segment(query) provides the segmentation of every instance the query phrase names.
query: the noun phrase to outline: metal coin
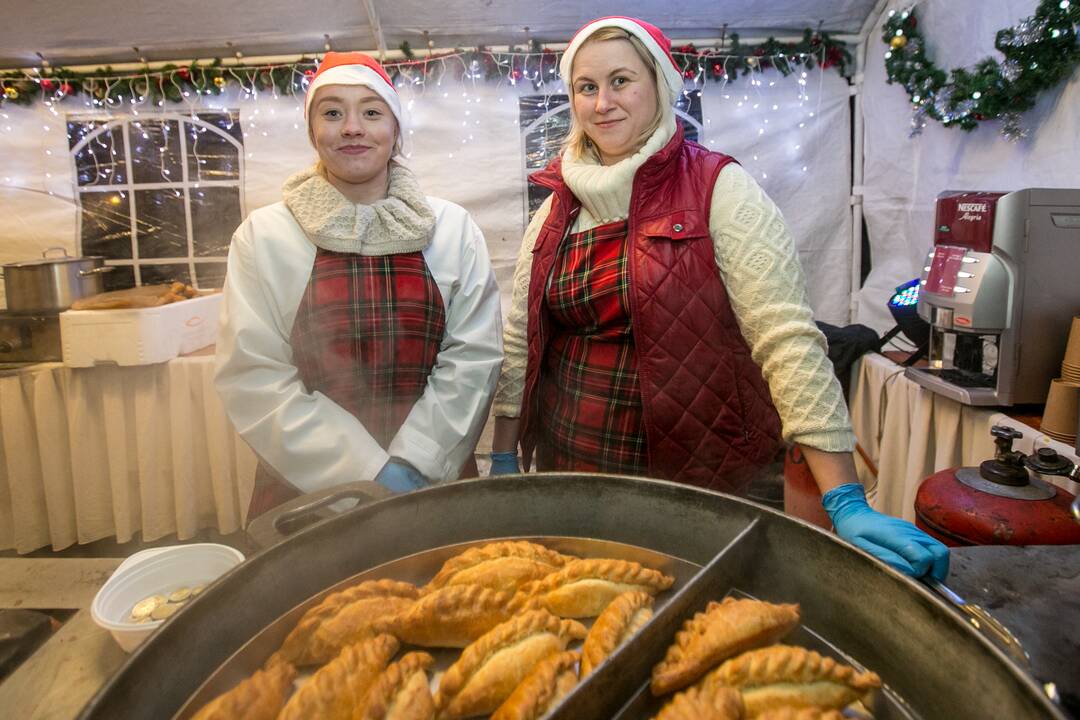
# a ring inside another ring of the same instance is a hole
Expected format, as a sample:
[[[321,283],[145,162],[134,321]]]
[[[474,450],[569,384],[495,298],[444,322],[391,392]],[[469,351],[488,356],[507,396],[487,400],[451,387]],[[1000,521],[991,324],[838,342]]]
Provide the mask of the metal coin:
[[[136,620],[149,616],[157,607],[166,603],[166,598],[161,595],[152,595],[142,600],[135,604],[131,612],[131,617]]]
[[[206,588],[206,584],[199,584],[201,585],[194,586],[191,590],[192,596],[198,596]]]
[[[192,594],[192,590],[186,587],[182,587],[175,590],[169,595],[168,599],[170,603],[181,603],[187,600]]]
[[[165,604],[159,606],[152,611],[151,616],[152,620],[163,620],[174,614],[182,606],[175,604]]]

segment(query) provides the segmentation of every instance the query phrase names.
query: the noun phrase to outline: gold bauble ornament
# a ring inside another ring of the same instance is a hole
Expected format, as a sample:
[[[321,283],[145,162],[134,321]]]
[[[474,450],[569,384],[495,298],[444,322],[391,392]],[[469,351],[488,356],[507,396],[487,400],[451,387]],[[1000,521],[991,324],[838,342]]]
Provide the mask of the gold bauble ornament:
[[[223,88],[226,84],[226,80],[221,77],[214,77],[214,83],[217,88]]]
[[[908,41],[906,36],[900,35],[892,38],[890,45],[893,49],[897,50],[901,49],[906,46]]]
[[[4,94],[7,99],[13,100],[18,98],[19,94],[18,90],[13,87],[8,87],[4,89]]]

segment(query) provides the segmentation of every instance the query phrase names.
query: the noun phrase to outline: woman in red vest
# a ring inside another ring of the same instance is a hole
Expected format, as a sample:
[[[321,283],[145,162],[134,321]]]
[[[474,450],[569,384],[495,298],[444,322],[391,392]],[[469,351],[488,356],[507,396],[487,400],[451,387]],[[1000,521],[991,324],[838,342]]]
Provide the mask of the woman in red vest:
[[[402,164],[402,107],[391,79],[374,59],[360,53],[328,53],[307,88],[305,108],[309,136],[320,162],[286,181],[283,201],[252,212],[236,232],[231,243],[218,346],[215,383],[232,423],[261,459],[250,517],[290,496],[358,480],[375,480],[397,493],[475,472],[473,450],[486,419],[501,360],[501,317],[498,291],[482,234],[462,207],[423,194],[416,177]]]
[[[504,337],[505,359],[495,402],[494,474],[518,472],[518,444],[541,470],[606,472],[653,476],[729,492],[743,488],[754,470],[771,461],[782,438],[800,445],[822,491],[825,506],[841,536],[911,575],[946,575],[947,549],[906,522],[877,513],[868,507],[852,461],[854,438],[842,393],[826,355],[825,340],[814,324],[792,238],[778,209],[737,161],[685,140],[672,112],[684,79],[670,52],[670,41],[654,26],[633,18],[607,17],[586,24],[569,43],[559,69],[571,96],[572,123],[562,154],[530,180],[553,190],[526,230],[514,278],[513,302]]]

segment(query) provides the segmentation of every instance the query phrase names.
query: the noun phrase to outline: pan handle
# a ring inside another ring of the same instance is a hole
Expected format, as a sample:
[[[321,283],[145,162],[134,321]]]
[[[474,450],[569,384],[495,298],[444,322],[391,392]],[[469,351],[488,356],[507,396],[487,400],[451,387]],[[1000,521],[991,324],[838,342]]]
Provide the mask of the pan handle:
[[[350,499],[359,500],[362,505],[394,494],[380,484],[370,481],[358,481],[337,486],[321,491],[304,495],[279,506],[253,520],[246,529],[249,538],[260,548],[267,548],[284,540],[293,533],[316,522],[338,515],[329,507],[340,501]]]
[[[112,272],[115,270],[115,266],[101,266],[90,269],[81,270],[77,273],[82,277],[85,277],[97,274],[102,274]]]
[[[966,615],[973,626],[1001,647],[1019,664],[1028,671],[1031,667],[1030,658],[1014,634],[981,606],[966,601],[954,591],[939,581],[928,578],[923,578],[926,584]]]

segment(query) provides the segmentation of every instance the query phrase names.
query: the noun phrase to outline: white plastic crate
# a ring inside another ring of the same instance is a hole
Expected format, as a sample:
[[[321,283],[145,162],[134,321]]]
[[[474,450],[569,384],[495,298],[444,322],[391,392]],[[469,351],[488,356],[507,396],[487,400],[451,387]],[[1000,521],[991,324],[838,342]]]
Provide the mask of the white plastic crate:
[[[216,340],[218,315],[222,294],[216,293],[152,308],[66,311],[60,314],[61,338],[64,365],[71,367],[87,367],[106,364],[129,366],[159,363],[213,344]]]

